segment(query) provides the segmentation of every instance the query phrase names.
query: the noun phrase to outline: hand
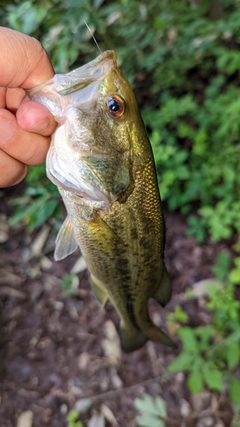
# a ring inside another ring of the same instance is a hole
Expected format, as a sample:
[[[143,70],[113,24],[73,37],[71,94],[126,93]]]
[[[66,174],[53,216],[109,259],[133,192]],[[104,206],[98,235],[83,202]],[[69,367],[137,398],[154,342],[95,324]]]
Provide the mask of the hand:
[[[36,39],[13,30],[4,27],[0,27],[0,103],[0,188],[10,186],[18,183],[25,177],[28,168],[27,165],[37,165],[44,162],[50,141],[50,136],[55,130],[56,124],[50,112],[39,104],[28,99],[23,88],[30,88],[46,81],[53,77],[54,73],[52,66],[45,51],[41,45]]]

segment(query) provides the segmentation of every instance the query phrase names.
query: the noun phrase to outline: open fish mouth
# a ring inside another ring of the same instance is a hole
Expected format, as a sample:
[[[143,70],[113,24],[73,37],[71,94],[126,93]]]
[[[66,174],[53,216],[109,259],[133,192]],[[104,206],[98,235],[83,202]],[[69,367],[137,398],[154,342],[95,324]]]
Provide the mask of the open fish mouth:
[[[83,109],[85,104],[89,107],[89,103],[90,103],[97,99],[98,89],[102,81],[112,69],[116,67],[116,53],[113,51],[106,51],[92,61],[66,74],[57,74],[47,82],[36,86],[33,88],[26,90],[26,92],[30,98],[44,105],[54,116],[57,122],[61,124],[65,122],[65,113],[68,107],[70,106]]]

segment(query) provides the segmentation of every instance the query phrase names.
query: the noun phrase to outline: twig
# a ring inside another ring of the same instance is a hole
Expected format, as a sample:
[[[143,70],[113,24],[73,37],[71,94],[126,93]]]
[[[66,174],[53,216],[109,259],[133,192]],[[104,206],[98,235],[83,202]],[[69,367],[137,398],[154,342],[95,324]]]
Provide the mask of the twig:
[[[146,386],[156,381],[162,383],[162,384],[166,382],[175,375],[171,373],[169,373],[168,372],[163,374],[140,382],[132,385],[131,386],[127,386],[101,393],[97,395],[92,395],[82,397],[90,400],[91,398],[92,402],[98,402],[96,401],[111,399],[117,395],[127,391],[127,392],[131,391],[140,386]]]

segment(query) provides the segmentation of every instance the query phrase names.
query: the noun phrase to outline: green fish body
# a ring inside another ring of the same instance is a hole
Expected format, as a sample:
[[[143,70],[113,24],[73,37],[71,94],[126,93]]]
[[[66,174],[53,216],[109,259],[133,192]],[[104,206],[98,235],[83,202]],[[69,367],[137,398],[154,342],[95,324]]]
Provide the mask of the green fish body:
[[[153,157],[151,148],[132,89],[116,64],[116,54],[112,51],[106,51],[93,61],[80,68],[65,75],[57,75],[47,83],[36,87],[27,92],[30,97],[46,106],[60,124],[53,137],[47,158],[47,175],[58,187],[66,207],[68,215],[57,237],[55,255],[56,260],[64,258],[79,246],[90,271],[93,293],[98,302],[103,306],[109,298],[121,318],[120,334],[121,346],[125,352],[131,352],[143,346],[148,339],[176,348],[175,343],[160,329],[153,324],[148,313],[148,298],[154,298],[164,307],[171,298],[171,285],[164,261],[164,222]]]

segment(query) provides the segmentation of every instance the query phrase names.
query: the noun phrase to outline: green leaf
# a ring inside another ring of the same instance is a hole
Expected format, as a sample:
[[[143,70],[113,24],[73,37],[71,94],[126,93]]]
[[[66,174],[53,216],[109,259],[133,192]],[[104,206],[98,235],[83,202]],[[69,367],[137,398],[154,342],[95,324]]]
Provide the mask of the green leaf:
[[[47,196],[45,195],[42,197],[40,197],[35,200],[29,207],[25,208],[22,206],[12,217],[9,221],[9,225],[12,226],[16,224],[18,222],[22,220],[30,217],[41,208],[45,204],[47,200]]]
[[[186,351],[193,352],[198,352],[198,345],[194,334],[194,330],[188,327],[184,327],[180,329],[179,334],[183,342],[185,352]]]
[[[72,410],[72,412],[71,410],[67,416],[67,420],[68,422],[73,424],[74,423],[78,420],[79,416],[79,415],[78,411]]]
[[[166,405],[164,401],[160,398],[159,397],[157,402],[156,403],[155,399],[148,394],[144,394],[142,398],[141,399],[137,399],[135,400],[134,405],[137,409],[143,413],[147,412],[154,415],[159,416],[165,416],[166,414]]]
[[[164,417],[162,418],[166,417],[167,413],[167,407],[166,403],[161,397],[157,397],[155,400],[155,405],[158,411],[159,416]]]
[[[187,383],[189,388],[192,393],[197,393],[202,389],[203,385],[202,376],[200,372],[195,372],[197,371],[193,372],[189,375]]]
[[[235,404],[240,405],[240,382],[233,376],[231,376],[229,386],[231,399],[232,399]]]
[[[183,310],[180,305],[176,305],[175,310],[175,317],[176,321],[183,322],[181,323],[186,323],[189,319],[189,318],[188,314],[184,311]]]
[[[164,427],[166,426],[165,422],[155,417],[150,414],[146,414],[146,413],[141,416],[138,416],[137,419],[137,425],[141,427]]]
[[[231,270],[229,277],[232,283],[236,284],[240,284],[240,268],[238,267],[239,268],[235,268]]]
[[[167,412],[166,405],[165,401],[160,397],[155,399],[148,394],[144,394],[142,398],[135,400],[134,404],[135,408],[143,414],[137,418],[137,425],[147,427],[151,426],[152,427],[165,427],[165,422],[161,418],[165,417]]]
[[[169,372],[177,372],[185,370],[187,371],[191,370],[191,367],[194,360],[195,359],[195,355],[187,352],[182,352],[176,359],[172,361],[168,367]]]
[[[56,208],[58,204],[57,200],[55,199],[45,201],[39,209],[35,211],[29,219],[29,227],[30,231],[44,223],[53,213]]]
[[[204,363],[202,367],[203,376],[204,380],[209,388],[213,390],[218,390],[219,392],[222,388],[223,373],[217,369],[210,363]]]
[[[235,368],[238,364],[240,360],[240,349],[239,344],[238,342],[234,342],[231,344],[226,346],[225,350],[226,352],[226,357],[228,365],[228,367],[230,370]]]

